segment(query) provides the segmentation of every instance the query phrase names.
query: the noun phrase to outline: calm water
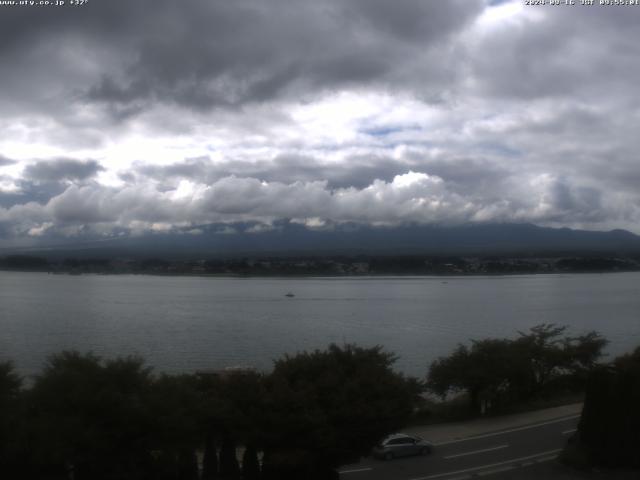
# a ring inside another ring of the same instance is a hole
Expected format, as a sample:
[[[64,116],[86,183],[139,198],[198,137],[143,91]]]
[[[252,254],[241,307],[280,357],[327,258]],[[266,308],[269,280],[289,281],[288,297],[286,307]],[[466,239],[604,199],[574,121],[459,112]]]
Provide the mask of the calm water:
[[[569,325],[571,335],[595,329],[612,341],[607,351],[616,355],[640,345],[640,273],[592,275],[553,275],[490,277],[243,278],[158,277],[150,276],[75,276],[0,272],[0,359],[13,359],[21,374],[37,373],[48,354],[71,348],[107,356],[137,353],[159,370],[172,372],[240,365],[269,369],[273,360],[285,353],[324,347],[331,342],[354,342],[363,346],[382,345],[401,356],[395,366],[406,373],[423,376],[431,360],[450,351],[459,342],[490,336],[509,337],[538,323],[547,322]],[[292,299],[283,295],[290,291],[296,294]]]

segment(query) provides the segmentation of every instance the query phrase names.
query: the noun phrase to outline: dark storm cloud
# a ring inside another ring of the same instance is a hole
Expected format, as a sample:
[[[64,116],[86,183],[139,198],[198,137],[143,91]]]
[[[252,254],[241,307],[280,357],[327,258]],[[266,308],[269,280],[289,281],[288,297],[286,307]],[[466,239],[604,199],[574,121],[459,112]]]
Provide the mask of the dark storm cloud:
[[[349,0],[340,2],[354,23],[367,23],[371,32],[381,32],[392,38],[398,38],[412,42],[416,41],[420,42],[433,39],[439,39],[456,30],[470,17],[478,13],[483,3],[470,1],[471,2],[452,1],[444,8],[438,8],[429,2],[421,0],[404,0],[393,2],[385,0]]]
[[[236,160],[213,163],[208,157],[189,159],[182,162],[162,166],[158,165],[140,165],[132,171],[121,174],[121,178],[131,181],[139,174],[141,182],[147,177],[164,183],[169,180],[186,179],[207,183],[211,183],[230,176],[255,178],[262,181],[291,183],[298,182],[312,182],[318,180],[326,181],[329,188],[364,188],[370,185],[376,180],[390,181],[397,175],[405,173],[413,166],[413,170],[420,171],[420,165],[416,162],[409,163],[384,157],[360,156],[353,156],[341,163],[325,164],[315,157],[291,154],[283,154],[269,160],[253,162]]]
[[[189,179],[203,179],[208,180],[210,176],[210,170],[213,166],[208,157],[188,159],[183,162],[166,165],[140,165],[132,171],[122,173],[120,176],[124,181],[131,181],[135,179],[134,172],[144,177],[149,177],[161,181],[169,179],[178,179],[182,178]],[[220,176],[227,176],[225,174]]]
[[[67,186],[58,182],[49,182],[45,183],[39,182],[33,182],[25,180],[21,180],[17,182],[18,191],[14,192],[0,192],[0,207],[8,208],[16,205],[20,205],[32,202],[44,205],[52,198],[64,192]]]
[[[91,178],[104,169],[97,161],[93,160],[80,161],[72,159],[57,159],[53,160],[43,160],[27,166],[24,170],[24,177],[31,180],[42,182],[58,182],[64,180],[85,180]]]
[[[22,177],[17,179],[7,176],[0,176],[0,184],[4,181],[12,183],[14,187],[11,191],[3,192],[0,188],[0,207],[8,208],[18,205],[22,205],[30,203],[45,205],[53,198],[63,193],[68,187],[70,183],[84,183],[105,169],[95,160],[89,160],[83,161],[71,159],[49,159],[47,160],[40,160],[26,166],[22,173]]]
[[[382,0],[274,1],[242,0],[231,2],[221,0],[172,2],[164,0],[114,0],[107,2],[92,2],[85,7],[57,12],[41,9],[12,9],[0,18],[0,58],[27,58],[41,48],[43,39],[59,44],[60,53],[42,61],[41,71],[44,75],[48,67],[63,61],[73,70],[80,67],[66,49],[84,47],[84,55],[92,54],[104,64],[103,72],[95,78],[83,71],[91,85],[76,84],[74,91],[88,102],[101,102],[113,113],[126,116],[156,102],[175,103],[196,109],[217,105],[227,106],[284,97],[288,93],[308,93],[355,83],[372,84],[389,81],[419,83],[408,75],[418,67],[435,79],[443,68],[423,68],[424,54],[462,27],[481,11],[482,0],[453,0],[439,4],[414,0],[400,0],[392,3]],[[25,65],[18,62],[10,66],[13,73]],[[12,89],[21,90],[17,81]]]
[[[508,119],[503,126],[494,131],[482,129],[475,133],[487,141],[494,142],[514,151],[506,160],[493,156],[492,163],[507,172],[510,177],[516,178],[526,172],[535,172],[552,174],[572,182],[586,183],[604,192],[631,195],[634,203],[638,202],[636,195],[639,175],[638,168],[639,163],[640,139],[635,133],[634,124],[628,120],[638,108],[631,106],[634,100],[629,97],[626,111],[618,104],[628,92],[618,92],[620,98],[616,99],[614,95],[604,95],[588,104],[579,101],[575,103],[551,99],[529,104],[528,108]],[[454,169],[458,162],[451,162]]]
[[[582,212],[588,217],[590,221],[599,221],[603,220],[602,203],[602,193],[595,188],[585,187],[574,187],[565,179],[559,178],[553,185],[551,192],[551,199],[556,208],[561,212]]]
[[[14,164],[17,162],[2,155],[0,155],[0,167],[1,167]]]
[[[549,9],[539,12],[544,14],[544,20],[530,20],[525,28],[496,28],[494,32],[476,45],[477,49],[472,48],[469,60],[470,71],[478,81],[483,93],[501,97],[528,99],[547,97],[599,102],[609,96],[616,98],[630,94],[628,79],[637,77],[640,72],[640,64],[636,61],[640,52],[640,43],[629,39],[637,37],[638,12],[633,9],[603,7],[596,5],[592,8],[586,7]]]
[[[250,176],[270,181],[282,180],[290,183],[296,181],[311,181],[319,179],[326,180],[330,188],[344,188],[353,187],[359,189],[366,188],[377,180],[390,182],[398,175],[404,174],[410,170],[417,173],[425,173],[437,176],[448,182],[451,188],[459,188],[461,192],[469,192],[484,183],[494,182],[509,175],[505,168],[479,159],[458,159],[454,162],[441,159],[428,158],[421,154],[412,155],[408,154],[399,160],[381,155],[370,154],[368,155],[353,155],[338,163],[328,164],[320,162],[316,158],[293,155],[280,155],[271,162],[262,165],[262,169],[252,171],[249,166],[236,170],[234,162],[229,163],[225,175],[234,174],[239,175],[242,171],[251,172]]]

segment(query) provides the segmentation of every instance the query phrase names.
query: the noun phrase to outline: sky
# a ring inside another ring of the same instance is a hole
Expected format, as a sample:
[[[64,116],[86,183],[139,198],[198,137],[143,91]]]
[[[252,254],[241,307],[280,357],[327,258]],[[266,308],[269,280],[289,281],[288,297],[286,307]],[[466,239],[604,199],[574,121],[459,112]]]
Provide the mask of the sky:
[[[599,230],[622,228],[640,234],[640,86],[640,6],[524,5],[524,1],[456,0],[439,1],[407,0],[90,0],[81,6],[0,6],[0,246],[38,244],[55,238],[70,240],[174,232],[198,234],[200,225],[252,221],[252,232],[267,230],[283,218],[313,228],[330,228],[341,223],[380,225],[510,222]]]

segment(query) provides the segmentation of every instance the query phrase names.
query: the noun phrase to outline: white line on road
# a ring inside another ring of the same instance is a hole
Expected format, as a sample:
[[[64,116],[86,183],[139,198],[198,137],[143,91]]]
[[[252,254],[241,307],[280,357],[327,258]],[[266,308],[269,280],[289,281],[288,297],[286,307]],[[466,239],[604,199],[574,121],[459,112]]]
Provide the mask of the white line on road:
[[[562,433],[562,435],[565,435],[573,433],[577,431],[577,429],[569,429],[571,430],[566,430],[560,433]]]
[[[521,457],[505,461],[491,464],[468,468],[466,469],[449,472],[427,476],[417,477],[409,480],[427,480],[444,477],[457,474],[471,472],[514,463],[520,462],[535,458],[558,454],[562,449],[556,449],[524,457]]]
[[[451,459],[459,457],[471,455],[481,453],[497,450],[506,448],[510,445],[504,444],[506,445],[502,445],[494,447],[468,452],[446,456],[445,455],[444,459]]]
[[[372,470],[371,466],[366,468],[355,469],[339,471],[338,473],[343,474],[355,473],[367,471],[371,471]]]
[[[490,437],[504,434],[514,432],[530,429],[552,424],[566,421],[580,417],[580,415],[572,415],[574,416],[565,417],[558,419],[549,421],[506,430],[485,434],[444,442],[440,443],[436,443],[435,446],[440,446],[467,441]]]

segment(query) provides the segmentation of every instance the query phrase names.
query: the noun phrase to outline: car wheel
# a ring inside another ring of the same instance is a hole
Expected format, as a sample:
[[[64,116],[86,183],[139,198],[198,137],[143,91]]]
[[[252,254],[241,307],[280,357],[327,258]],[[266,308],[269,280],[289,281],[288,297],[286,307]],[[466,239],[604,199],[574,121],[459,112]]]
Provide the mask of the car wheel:
[[[386,452],[384,455],[384,460],[386,460],[388,461],[393,459],[394,457],[393,453],[391,452]]]
[[[424,455],[423,456],[431,453],[431,449],[428,447],[422,447],[420,450],[420,455]]]

